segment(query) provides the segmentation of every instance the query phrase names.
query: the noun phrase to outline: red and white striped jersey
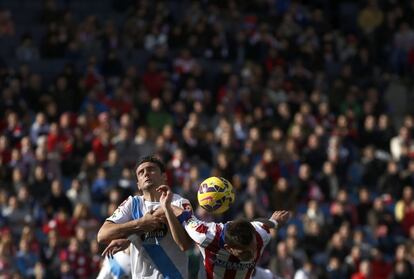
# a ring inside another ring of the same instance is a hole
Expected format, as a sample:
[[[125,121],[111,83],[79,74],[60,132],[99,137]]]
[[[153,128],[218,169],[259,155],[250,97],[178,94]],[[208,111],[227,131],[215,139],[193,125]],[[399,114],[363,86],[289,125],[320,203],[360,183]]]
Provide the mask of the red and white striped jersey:
[[[188,234],[197,244],[202,254],[205,272],[205,274],[200,274],[200,277],[210,279],[214,278],[237,279],[244,279],[251,278],[254,269],[265,247],[269,242],[271,237],[269,227],[262,223],[255,221],[251,223],[256,230],[256,234],[257,252],[254,258],[250,261],[241,261],[236,257],[228,252],[224,247],[224,232],[226,228],[226,224],[221,223],[207,222],[197,219],[194,215],[184,214],[187,217],[181,216],[179,218]]]

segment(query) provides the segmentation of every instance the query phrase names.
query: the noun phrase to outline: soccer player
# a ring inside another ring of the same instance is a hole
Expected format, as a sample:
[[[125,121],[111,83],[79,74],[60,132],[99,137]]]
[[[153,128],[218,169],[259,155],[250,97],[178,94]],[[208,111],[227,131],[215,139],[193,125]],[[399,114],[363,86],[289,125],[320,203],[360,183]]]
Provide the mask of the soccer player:
[[[172,234],[175,239],[181,239],[186,232],[195,242],[199,248],[203,257],[205,273],[205,278],[224,278],[228,279],[239,278],[251,278],[256,265],[265,247],[269,242],[271,238],[270,229],[274,229],[283,224],[289,219],[290,213],[287,211],[275,211],[270,218],[251,222],[241,219],[224,223],[205,222],[196,218],[191,212],[187,212],[172,205],[173,194],[170,190],[168,186],[164,185],[157,188],[162,194],[160,199],[161,205],[164,210]]]
[[[191,239],[184,236],[181,242],[176,243],[168,230],[164,214],[160,208],[159,211],[161,192],[155,190],[161,185],[165,185],[166,181],[165,166],[158,158],[150,156],[142,158],[136,168],[137,183],[138,189],[144,194],[141,196],[131,196],[120,205],[115,211],[111,217],[107,218],[98,233],[97,238],[99,243],[109,244],[107,248],[104,250],[103,255],[112,257],[116,253],[125,249],[130,245],[130,253],[132,278],[188,278],[188,258],[184,251],[189,248],[192,243]],[[170,200],[173,205],[181,209],[192,210],[189,201],[176,194],[170,193]]]

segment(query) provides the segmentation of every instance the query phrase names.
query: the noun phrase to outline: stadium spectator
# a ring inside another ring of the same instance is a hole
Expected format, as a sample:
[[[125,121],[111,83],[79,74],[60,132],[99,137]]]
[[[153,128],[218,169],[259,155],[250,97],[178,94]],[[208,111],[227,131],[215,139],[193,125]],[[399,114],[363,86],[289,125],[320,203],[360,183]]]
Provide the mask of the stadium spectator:
[[[294,258],[290,255],[285,241],[281,241],[277,244],[276,253],[277,253],[275,257],[274,258],[273,256],[270,264],[272,272],[282,277],[291,278],[293,277],[295,271]]]
[[[370,278],[371,274],[370,260],[364,260],[360,262],[359,270],[353,273],[351,277],[353,279],[363,279]]]
[[[31,37],[29,36],[24,36],[22,39],[21,45],[17,48],[16,53],[16,55],[17,59],[23,62],[28,62],[37,61],[40,57],[38,49],[33,45],[33,41]]]

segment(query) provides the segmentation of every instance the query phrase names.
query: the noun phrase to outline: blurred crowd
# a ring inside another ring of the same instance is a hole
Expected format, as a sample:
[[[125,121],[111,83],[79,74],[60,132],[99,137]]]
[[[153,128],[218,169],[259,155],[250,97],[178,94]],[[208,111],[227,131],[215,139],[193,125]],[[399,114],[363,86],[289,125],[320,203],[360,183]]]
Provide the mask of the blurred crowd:
[[[32,24],[44,32],[40,42],[32,39],[40,35],[18,30],[13,19],[20,11],[0,7],[0,39],[6,39],[22,34],[12,56],[18,65],[8,66],[9,57],[0,57],[0,278],[92,278],[100,270],[102,248],[96,242],[97,229],[125,198],[137,191],[133,168],[140,155],[158,154],[168,166],[168,180],[173,189],[191,201],[197,215],[208,220],[225,221],[239,217],[253,218],[269,216],[273,210],[288,209],[294,213],[290,223],[275,235],[260,264],[282,278],[414,278],[414,115],[408,115],[397,125],[392,111],[384,96],[391,80],[412,76],[414,61],[414,2],[386,0],[346,1],[255,0],[155,1],[83,1],[97,6],[109,2],[117,19],[98,17],[91,8],[89,15],[79,19],[72,12],[71,7],[76,1],[44,0],[41,4],[41,12]],[[221,176],[231,181],[236,191],[236,203],[222,216],[210,216],[197,206],[196,195],[199,183],[209,176]],[[34,71],[36,63],[46,63],[64,58],[65,66],[50,77]],[[142,64],[129,63],[122,58],[138,51],[143,55]],[[191,252],[191,274],[197,273],[198,254],[195,249]]]

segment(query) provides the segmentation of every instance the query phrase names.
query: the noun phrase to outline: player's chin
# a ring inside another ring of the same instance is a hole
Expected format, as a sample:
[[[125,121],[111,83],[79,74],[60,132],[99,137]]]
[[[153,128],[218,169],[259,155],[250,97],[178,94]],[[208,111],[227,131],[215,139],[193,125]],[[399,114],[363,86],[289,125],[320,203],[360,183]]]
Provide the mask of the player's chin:
[[[142,189],[148,190],[146,189],[157,188],[153,186],[156,186],[151,182],[147,182],[142,185]]]

